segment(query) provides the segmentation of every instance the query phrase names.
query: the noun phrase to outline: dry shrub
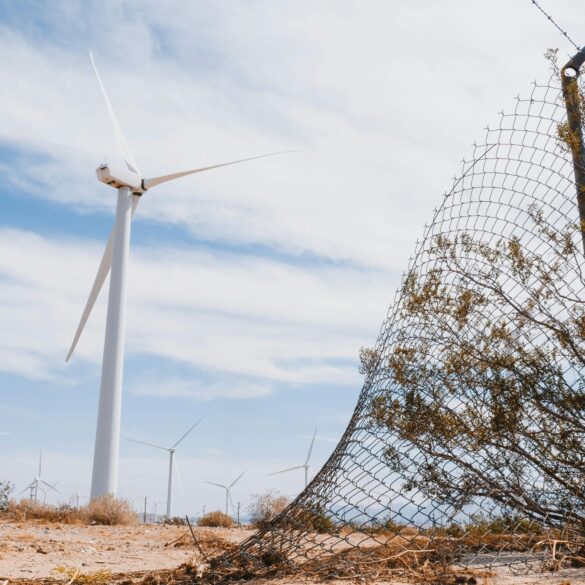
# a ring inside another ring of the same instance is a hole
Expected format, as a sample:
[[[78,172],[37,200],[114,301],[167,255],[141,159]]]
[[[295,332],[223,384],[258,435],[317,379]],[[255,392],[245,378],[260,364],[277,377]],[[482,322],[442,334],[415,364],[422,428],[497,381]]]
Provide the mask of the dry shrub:
[[[207,527],[214,527],[231,528],[233,525],[233,521],[231,517],[219,511],[212,511],[203,516],[199,518],[197,522],[198,526]]]
[[[258,528],[266,526],[270,521],[284,510],[289,505],[289,499],[283,495],[279,495],[275,490],[268,490],[263,494],[256,494],[252,495],[252,499],[249,507],[250,518],[253,525]]]
[[[10,500],[5,511],[1,512],[13,521],[22,522],[28,520],[35,520],[53,523],[74,524],[83,524],[87,523],[87,512],[82,508],[78,509],[67,505],[54,506],[35,502],[29,499],[23,499],[18,502]]]
[[[18,501],[11,500],[8,504],[7,509],[0,514],[12,521],[21,522],[29,520],[36,520],[41,522],[69,524],[100,524],[105,525],[128,524],[134,524],[137,518],[128,501],[116,498],[112,495],[105,495],[94,499],[86,506],[78,508],[63,504],[56,506],[35,502],[29,499],[25,499]]]
[[[87,507],[87,516],[90,523],[105,525],[125,525],[137,523],[137,515],[133,510],[129,501],[124,499],[118,498],[111,494],[107,494],[98,497],[91,500]]]
[[[183,526],[187,525],[185,518],[177,516],[172,516],[174,517],[168,518],[164,517],[163,521],[161,522],[165,525],[176,526]]]

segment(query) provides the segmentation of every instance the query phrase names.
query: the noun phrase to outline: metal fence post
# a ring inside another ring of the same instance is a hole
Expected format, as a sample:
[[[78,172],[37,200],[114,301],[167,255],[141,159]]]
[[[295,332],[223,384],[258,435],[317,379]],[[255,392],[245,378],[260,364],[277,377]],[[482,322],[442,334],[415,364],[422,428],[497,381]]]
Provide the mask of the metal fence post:
[[[585,61],[585,47],[576,53],[573,57],[561,70],[562,89],[567,113],[567,141],[572,154],[575,182],[577,194],[577,200],[584,251],[585,253],[585,145],[583,137],[583,112],[585,105],[582,101],[581,92],[579,86],[580,69]]]

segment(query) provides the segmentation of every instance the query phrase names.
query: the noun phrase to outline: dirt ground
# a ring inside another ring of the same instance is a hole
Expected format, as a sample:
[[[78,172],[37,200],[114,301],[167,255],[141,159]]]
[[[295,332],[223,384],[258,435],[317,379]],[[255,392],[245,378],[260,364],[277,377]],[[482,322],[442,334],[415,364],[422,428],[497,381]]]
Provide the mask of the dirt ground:
[[[184,563],[189,563],[199,557],[187,528],[183,527],[154,525],[118,526],[99,526],[6,522],[0,524],[0,585],[30,584],[48,579],[57,579],[65,583],[95,583],[106,584],[120,579],[111,579],[107,576],[138,574],[174,569]],[[503,570],[495,574],[477,574],[476,585],[585,585],[585,570],[569,570],[556,573],[515,575]],[[214,556],[247,538],[252,532],[246,529],[196,528],[194,533],[207,554]],[[309,583],[306,578],[247,581],[247,585],[285,585]],[[375,585],[404,585],[404,581],[390,581],[379,579]],[[84,581],[84,576],[102,574],[102,579]],[[332,580],[327,585],[341,585],[349,582]]]
[[[191,560],[194,554],[192,539],[186,527],[151,525],[121,526],[99,526],[21,523],[0,523],[0,583],[4,580],[46,578],[68,573],[67,569],[78,569],[82,574],[108,570],[111,574],[174,568]],[[197,537],[219,551],[233,543],[239,543],[252,533],[248,529],[201,528],[194,527]]]

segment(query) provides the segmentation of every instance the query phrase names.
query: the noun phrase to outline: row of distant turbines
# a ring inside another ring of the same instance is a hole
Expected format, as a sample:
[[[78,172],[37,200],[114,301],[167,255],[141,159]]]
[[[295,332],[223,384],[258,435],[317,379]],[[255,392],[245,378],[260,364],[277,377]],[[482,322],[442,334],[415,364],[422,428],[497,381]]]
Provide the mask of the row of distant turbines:
[[[110,493],[115,494],[117,490],[120,438],[120,432],[126,301],[126,285],[129,256],[131,222],[139,203],[144,195],[154,187],[185,176],[280,153],[272,153],[145,179],[139,168],[129,148],[91,53],[90,60],[106,105],[119,149],[126,166],[125,170],[105,163],[96,170],[99,181],[116,189],[118,193],[115,221],[106,245],[92,288],[66,359],[70,359],[75,349],[95,303],[108,275],[110,276],[105,337],[91,487],[91,498]],[[151,445],[169,452],[169,495],[172,489],[172,471],[174,452],[183,437],[171,447]],[[170,495],[167,504],[167,512],[172,508]]]
[[[168,475],[166,509],[166,518],[172,518],[173,489],[173,477],[176,472],[181,485],[180,474],[176,458],[176,450],[180,443],[198,426],[203,418],[199,418],[171,447],[163,446],[148,442],[131,439],[127,439],[128,441],[166,451],[169,453]],[[58,482],[51,484],[42,478],[42,451],[39,452],[38,473],[30,483],[19,494],[29,492],[29,498],[37,503],[40,490],[43,494],[45,503],[49,492],[61,493],[56,487]],[[304,486],[308,486],[310,462],[318,428],[315,428],[306,458],[303,464],[280,470],[267,475],[271,476],[298,470],[304,470]],[[244,470],[229,484],[208,481],[204,482],[225,490],[225,514],[229,516],[229,506],[233,504],[231,490],[248,470]],[[74,497],[76,501],[76,507],[79,507],[80,498],[85,497],[78,493]],[[156,500],[157,504],[162,502]]]

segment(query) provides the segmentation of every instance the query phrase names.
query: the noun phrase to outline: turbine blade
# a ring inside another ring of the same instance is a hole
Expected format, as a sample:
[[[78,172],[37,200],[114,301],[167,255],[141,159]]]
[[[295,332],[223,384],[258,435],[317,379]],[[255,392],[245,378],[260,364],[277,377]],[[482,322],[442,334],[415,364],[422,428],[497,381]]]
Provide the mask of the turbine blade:
[[[190,433],[201,421],[204,417],[200,417],[198,421],[193,424],[185,434],[181,436],[181,437],[172,447],[173,449],[177,447]]]
[[[57,482],[56,482],[52,485],[45,481],[41,479],[40,482],[48,487],[50,491],[51,490],[58,492],[56,493],[61,493],[55,486],[59,483]]]
[[[39,479],[42,475],[42,450],[40,450],[39,453],[39,464],[38,471],[39,469],[38,475]]]
[[[28,490],[29,490],[34,486],[35,482],[34,481],[32,482],[20,492],[19,491],[19,495],[20,495]]]
[[[94,282],[80,321],[70,348],[65,361],[68,362],[74,351],[89,317],[105,281],[109,273],[111,267],[114,235],[114,228],[112,228]],[[133,217],[141,197],[134,196],[132,200],[132,208],[131,213]]]
[[[305,465],[307,465],[311,456],[313,447],[315,440],[317,431],[317,427],[316,426],[314,433],[310,446],[305,463]]]
[[[168,451],[170,450],[166,447],[161,446],[154,444],[146,442],[127,438],[127,441],[135,443],[149,446],[163,450]]]
[[[144,180],[144,188],[148,189],[163,183],[167,182],[189,175],[214,169],[257,159],[277,155],[293,151],[280,151],[278,152],[270,153],[238,160],[228,162],[209,166],[203,167],[166,175],[150,178]]]
[[[274,472],[267,475],[271,476],[287,472],[299,469],[304,469],[305,466],[304,465],[301,465],[297,466]]]
[[[229,486],[229,489],[231,489],[241,478],[246,472],[248,470],[244,470]]]
[[[126,141],[120,125],[115,114],[102,80],[95,64],[92,52],[90,51],[89,53],[92,66],[96,75],[101,91],[105,101],[118,145],[122,156],[128,169],[141,176],[141,174]]]
[[[229,488],[225,485],[213,482],[207,481],[204,482],[227,490]]]
[[[180,471],[176,455],[173,459],[173,463],[174,469],[176,472],[180,491],[184,496],[184,485],[182,480],[182,476]]]

